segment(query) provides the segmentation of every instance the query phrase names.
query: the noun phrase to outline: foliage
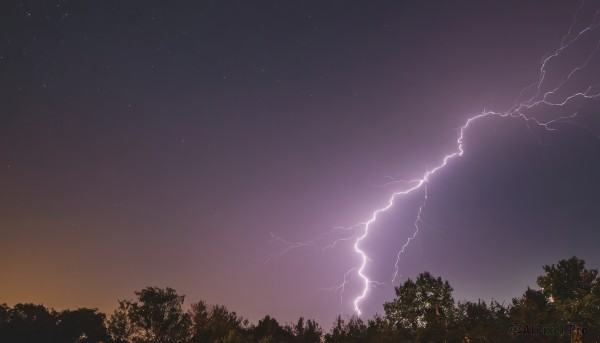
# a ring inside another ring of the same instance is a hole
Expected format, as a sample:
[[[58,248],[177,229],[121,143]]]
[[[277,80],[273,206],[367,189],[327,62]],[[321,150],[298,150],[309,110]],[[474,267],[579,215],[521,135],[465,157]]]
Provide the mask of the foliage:
[[[363,321],[359,317],[355,316],[351,316],[347,322],[340,316],[338,316],[335,321],[330,333],[325,336],[325,341],[329,343],[330,342],[342,343],[343,342],[366,342],[366,337],[367,327]]]
[[[585,261],[574,256],[569,259],[559,261],[557,265],[547,265],[543,267],[545,275],[538,277],[537,282],[547,300],[553,303],[563,320],[579,328],[587,327],[600,328],[600,279],[598,276],[598,270],[594,269],[589,270],[585,268]],[[582,341],[583,337],[574,332],[573,337],[573,341],[578,342]],[[591,332],[592,334],[600,338],[600,334]]]
[[[317,322],[314,320],[309,319],[305,321],[304,317],[300,317],[296,324],[286,326],[285,330],[291,334],[294,342],[299,343],[316,343],[320,342],[323,335],[323,331]]]
[[[210,307],[204,301],[200,301],[192,304],[189,313],[191,320],[192,337],[190,342],[246,342],[249,330],[248,325],[248,321],[240,317],[234,312],[228,311],[226,307],[217,305]]]
[[[435,278],[428,271],[419,275],[414,283],[410,278],[402,285],[395,288],[397,298],[391,302],[385,303],[384,307],[386,319],[393,324],[394,328],[405,333],[410,338],[420,342],[435,342],[446,339],[447,333],[451,325],[452,314],[454,307],[454,300],[452,296],[452,288],[447,281],[442,281],[441,277]]]
[[[455,310],[455,328],[456,330],[454,338],[461,338],[466,341],[473,342],[505,342],[508,331],[509,323],[509,315],[507,309],[501,304],[492,300],[488,306],[485,301],[479,300],[477,303],[468,301],[459,302]]]
[[[11,308],[4,304],[0,308],[0,342],[78,342],[87,343],[104,341],[108,340],[105,324],[105,315],[93,309],[66,310],[59,312],[47,308],[42,305],[26,304],[18,304]]]
[[[189,341],[189,332],[190,322],[189,315],[183,312],[182,307],[184,300],[184,296],[180,296],[171,288],[162,289],[154,287],[149,287],[135,293],[138,299],[137,301],[120,301],[118,308],[108,322],[108,330],[113,340],[117,342],[130,342],[141,343],[150,342],[173,343],[184,343]]]
[[[565,320],[572,322],[589,325],[592,324],[599,324],[600,314],[600,279],[598,276],[598,270],[593,269],[589,270],[585,268],[585,261],[572,256],[570,259],[560,261],[557,265],[543,266],[546,275],[538,277],[538,284],[542,289],[542,293],[555,304],[559,312]]]
[[[450,283],[425,272],[395,288],[395,298],[384,304],[384,315],[377,315],[366,321],[356,316],[345,317],[337,316],[331,328],[327,333],[313,320],[300,317],[296,322],[283,325],[267,314],[255,325],[221,305],[208,305],[204,300],[191,304],[187,311],[183,309],[184,297],[170,288],[148,287],[135,293],[135,300],[119,300],[117,310],[108,318],[96,309],[84,309],[58,311],[34,304],[17,304],[13,307],[0,303],[0,342],[53,342],[202,343],[276,343],[283,342],[302,343],[333,342],[337,343],[354,342],[424,342],[545,342],[600,342],[600,279],[596,269],[586,269],[584,260],[574,257],[543,268],[544,274],[537,279],[540,290],[527,288],[521,297],[515,298],[507,305],[492,301],[461,301],[455,304]],[[562,325],[570,325],[580,333],[551,335],[521,335],[530,333],[538,327],[553,328]],[[584,327],[588,329],[586,335],[581,334]]]

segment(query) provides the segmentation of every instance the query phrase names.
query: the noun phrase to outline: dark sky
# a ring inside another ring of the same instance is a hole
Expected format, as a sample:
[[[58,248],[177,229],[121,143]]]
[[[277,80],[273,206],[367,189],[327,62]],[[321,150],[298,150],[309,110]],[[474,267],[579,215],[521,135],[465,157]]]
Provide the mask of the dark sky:
[[[290,246],[272,239],[270,232],[291,242],[309,241],[337,226],[347,227],[368,219],[402,184],[383,185],[392,179],[417,178],[456,149],[457,128],[484,109],[502,112],[510,108],[522,89],[538,80],[541,60],[556,51],[574,22],[568,41],[592,22],[600,2],[587,0],[575,16],[579,3],[571,1],[131,1],[8,1],[0,2],[0,303],[35,302],[57,308],[96,307],[109,312],[143,286],[173,287],[188,300],[222,304],[255,321],[268,313],[284,323],[302,316],[314,318],[327,328],[338,313],[350,314],[362,286],[355,272],[349,274],[344,295],[322,289],[342,283],[346,272],[361,263],[349,239],[325,251],[309,246],[292,250],[264,264],[266,257]],[[589,267],[600,268],[600,137],[600,107],[597,101],[576,98],[562,107],[541,105],[525,113],[542,121],[577,114],[575,118],[552,123],[550,132],[522,119],[489,116],[473,123],[465,133],[463,157],[452,161],[429,180],[419,233],[401,257],[399,283],[426,270],[451,281],[456,299],[507,301],[519,295],[542,273],[542,266],[575,255],[586,260]],[[418,189],[381,216],[361,245],[371,258],[365,273],[386,285],[372,290],[361,304],[365,318],[383,310],[382,303],[393,299],[392,275],[397,252],[411,234],[424,189]],[[600,36],[597,28],[589,30],[547,65],[542,91],[550,90],[586,61],[549,101],[556,101],[600,84],[600,54],[592,54]],[[361,229],[337,231],[326,239],[362,233]],[[535,86],[521,97],[534,96]]]

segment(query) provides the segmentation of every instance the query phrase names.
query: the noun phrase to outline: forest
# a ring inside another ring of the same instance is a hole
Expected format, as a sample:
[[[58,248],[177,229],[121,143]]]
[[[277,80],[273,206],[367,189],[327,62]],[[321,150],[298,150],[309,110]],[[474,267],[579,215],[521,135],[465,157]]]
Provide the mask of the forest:
[[[0,342],[159,342],[164,343],[222,342],[405,342],[600,342],[600,280],[597,269],[586,269],[585,261],[574,256],[543,267],[543,274],[537,277],[537,289],[527,288],[521,296],[506,304],[495,301],[455,301],[452,295],[453,289],[448,281],[424,272],[396,287],[394,299],[383,304],[383,313],[366,320],[355,316],[335,318],[330,330],[326,333],[316,321],[301,317],[294,323],[281,323],[267,314],[255,324],[221,305],[211,305],[201,300],[184,308],[184,296],[169,288],[148,287],[135,292],[135,300],[119,300],[117,309],[109,316],[95,309],[84,308],[58,311],[41,305],[22,303],[11,306],[0,304]]]

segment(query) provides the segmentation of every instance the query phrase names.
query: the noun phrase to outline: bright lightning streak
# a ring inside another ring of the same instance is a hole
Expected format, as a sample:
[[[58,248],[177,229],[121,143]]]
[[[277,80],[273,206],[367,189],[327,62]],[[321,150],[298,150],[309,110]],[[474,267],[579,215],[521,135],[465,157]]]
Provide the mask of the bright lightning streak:
[[[355,232],[350,236],[342,238],[334,239],[331,243],[327,244],[318,244],[322,241],[337,231],[355,231],[356,225],[349,228],[339,227],[339,226],[331,229],[331,230],[320,235],[315,239],[309,241],[301,242],[292,242],[287,240],[282,237],[276,235],[271,232],[270,234],[271,238],[271,242],[279,241],[280,242],[287,246],[285,249],[269,255],[265,257],[263,264],[265,264],[285,254],[291,250],[304,247],[313,247],[321,250],[325,250],[333,248],[340,242],[350,240],[356,236]]]
[[[476,115],[469,117],[459,129],[456,141],[456,149],[443,157],[439,163],[431,169],[426,169],[421,178],[410,180],[397,180],[392,177],[386,176],[390,181],[378,187],[396,184],[401,184],[408,188],[393,193],[388,200],[384,207],[375,210],[366,222],[361,222],[347,228],[336,227],[313,240],[302,242],[290,242],[281,237],[271,234],[274,241],[279,241],[288,247],[267,257],[265,262],[275,259],[293,249],[310,246],[323,250],[335,247],[338,243],[355,239],[353,246],[355,252],[361,259],[360,265],[352,268],[345,273],[341,284],[323,289],[340,293],[340,302],[342,302],[344,289],[349,282],[348,278],[351,273],[356,272],[363,284],[362,292],[353,301],[354,309],[357,314],[361,316],[360,303],[368,294],[372,284],[385,285],[381,283],[370,279],[366,274],[366,266],[370,260],[366,252],[361,248],[361,244],[368,236],[373,225],[381,214],[392,208],[397,198],[410,194],[423,188],[423,199],[419,207],[414,224],[415,230],[398,251],[392,279],[393,285],[399,273],[399,262],[402,254],[419,232],[419,223],[423,222],[421,216],[427,201],[427,187],[431,177],[444,168],[453,160],[464,155],[463,141],[466,132],[474,122],[487,117],[515,118],[523,120],[530,130],[530,122],[548,131],[556,130],[551,126],[560,122],[581,126],[600,139],[599,134],[580,124],[570,120],[577,116],[578,112],[548,120],[540,120],[527,112],[542,106],[549,107],[562,107],[576,99],[593,100],[600,100],[600,86],[592,86],[556,100],[557,95],[574,75],[586,68],[591,60],[600,49],[600,41],[596,42],[596,46],[587,56],[583,62],[575,67],[555,86],[544,92],[543,89],[546,83],[547,69],[551,62],[563,54],[569,47],[577,42],[585,35],[600,27],[599,15],[600,9],[595,12],[591,24],[575,34],[573,33],[578,17],[584,5],[584,0],[578,7],[567,32],[563,38],[560,47],[548,56],[542,59],[537,81],[522,89],[517,97],[513,106],[504,112],[498,112],[486,110]],[[351,235],[336,239],[330,238],[336,231],[351,232]],[[535,94],[526,100],[520,100],[528,89],[536,88]],[[357,230],[364,226],[363,234],[358,235]],[[319,243],[328,239],[332,241],[327,244]],[[538,137],[533,135],[541,142]]]
[[[401,179],[399,180],[394,178],[394,177],[385,175],[384,178],[387,179],[391,180],[391,181],[381,184],[372,184],[372,186],[380,188],[381,187],[385,187],[394,184],[407,184],[412,182],[415,180],[409,181]]]
[[[393,193],[385,206],[373,212],[370,219],[366,222],[363,234],[355,241],[354,248],[355,252],[360,255],[362,262],[358,270],[358,274],[363,281],[364,285],[362,293],[354,299],[354,309],[357,314],[361,315],[359,304],[368,294],[369,286],[372,282],[365,273],[368,257],[364,250],[360,249],[360,243],[368,236],[371,225],[375,222],[379,214],[391,208],[397,198],[406,195],[426,186],[433,175],[445,167],[452,160],[464,154],[463,142],[466,130],[477,120],[490,116],[522,118],[527,124],[531,121],[549,131],[554,130],[551,125],[560,121],[564,121],[576,117],[577,111],[573,115],[559,117],[546,121],[542,121],[524,112],[542,105],[554,107],[561,107],[576,98],[595,99],[600,98],[600,92],[593,92],[593,87],[588,87],[585,91],[572,94],[559,101],[550,101],[549,98],[557,93],[562,87],[567,82],[579,71],[585,68],[600,47],[600,41],[582,64],[576,67],[553,89],[542,94],[542,86],[546,78],[547,66],[552,60],[557,57],[572,44],[577,41],[586,33],[599,27],[598,16],[600,10],[595,12],[593,23],[576,34],[572,39],[568,40],[580,10],[583,5],[583,1],[577,10],[568,32],[563,38],[561,45],[554,53],[543,59],[540,67],[539,80],[522,90],[513,107],[504,112],[485,111],[469,118],[460,128],[455,151],[443,157],[441,163],[432,169],[426,170],[420,179],[408,181],[409,184],[414,183],[412,187]],[[398,263],[401,255],[412,239],[416,237],[419,230],[418,223],[421,219],[421,214],[427,198],[427,192],[425,191],[424,200],[419,209],[415,223],[415,232],[407,240],[398,253],[395,266],[396,270],[392,278],[392,284],[398,275]],[[529,99],[518,103],[518,98],[520,98],[526,89],[530,88],[537,85],[537,92]]]
[[[365,298],[369,290],[369,286],[372,282],[364,273],[368,258],[365,252],[359,248],[360,242],[368,236],[370,227],[376,220],[379,214],[386,211],[392,207],[396,198],[411,193],[425,185],[429,182],[430,177],[443,168],[454,158],[462,156],[464,152],[463,145],[464,131],[470,126],[472,122],[480,118],[497,113],[491,112],[484,112],[468,119],[464,125],[460,129],[460,134],[457,140],[458,148],[455,152],[445,156],[440,164],[434,168],[426,171],[421,179],[409,181],[416,183],[414,186],[402,191],[393,193],[385,207],[375,210],[370,218],[365,224],[364,233],[356,241],[354,245],[354,250],[362,257],[362,262],[358,271],[358,275],[362,278],[364,285],[362,293],[354,301],[354,308],[357,314],[361,315],[359,304],[361,300]],[[402,249],[410,242],[409,240]],[[412,236],[417,237],[416,234]]]
[[[406,242],[401,248],[397,254],[396,264],[394,265],[395,269],[394,273],[392,277],[392,283],[393,285],[399,273],[399,266],[398,266],[400,259],[401,255],[409,244],[417,235],[419,231],[419,227],[418,225],[422,220],[421,216],[423,208],[426,204],[428,195],[427,192],[427,186],[424,189],[424,197],[423,201],[419,207],[418,211],[417,216],[414,223],[415,230],[412,236],[409,237]]]
[[[345,289],[346,284],[350,281],[346,280],[350,273],[356,271],[356,268],[353,268],[349,270],[344,274],[343,282],[341,284],[326,288],[322,288],[322,290],[332,291],[337,292],[339,291],[340,295],[340,306],[343,302],[343,293]]]

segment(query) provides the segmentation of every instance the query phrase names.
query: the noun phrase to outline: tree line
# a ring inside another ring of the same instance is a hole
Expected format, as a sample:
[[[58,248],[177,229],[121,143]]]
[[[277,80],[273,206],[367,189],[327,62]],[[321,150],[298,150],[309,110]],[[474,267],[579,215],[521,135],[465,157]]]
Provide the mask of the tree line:
[[[300,317],[295,323],[282,324],[268,314],[255,324],[220,305],[210,305],[203,301],[193,303],[187,311],[183,309],[184,296],[169,288],[148,287],[135,293],[135,300],[120,300],[118,308],[109,317],[95,309],[86,308],[58,311],[34,304],[0,305],[0,342],[66,342],[163,343],[230,342],[234,343],[267,342],[447,342],[600,342],[600,279],[597,269],[586,269],[584,260],[574,257],[543,267],[544,273],[536,279],[539,290],[527,288],[523,295],[513,299],[511,303],[459,301],[455,302],[449,282],[425,272],[395,288],[395,298],[383,305],[383,312],[366,321],[356,316],[335,318],[331,329],[326,333],[315,320]]]

